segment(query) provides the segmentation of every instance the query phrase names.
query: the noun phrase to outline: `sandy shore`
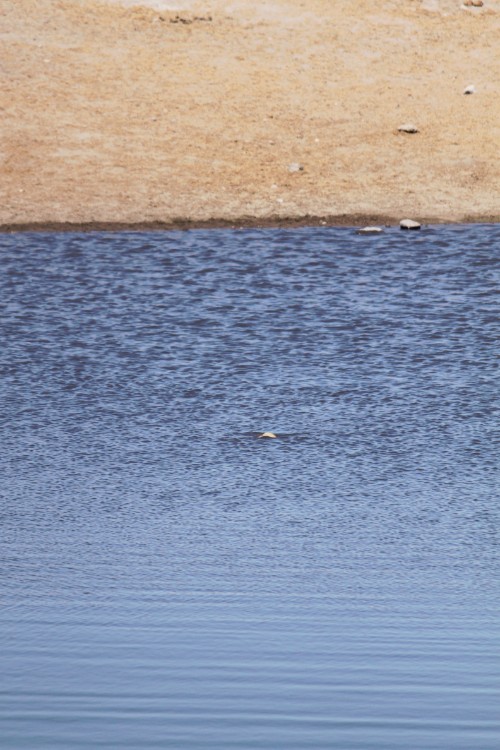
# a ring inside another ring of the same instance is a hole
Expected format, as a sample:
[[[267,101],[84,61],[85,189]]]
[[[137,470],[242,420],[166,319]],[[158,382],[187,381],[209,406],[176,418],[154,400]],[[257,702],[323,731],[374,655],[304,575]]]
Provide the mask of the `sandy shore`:
[[[498,221],[500,174],[500,2],[485,0],[482,8],[464,8],[458,0],[388,0],[383,2],[339,0],[216,0],[142,3],[71,0],[0,0],[1,56],[0,226],[4,229],[19,227],[209,225],[213,223],[339,223],[392,222],[408,216],[423,221]],[[418,134],[397,132],[402,123],[415,123]],[[462,93],[468,84],[476,86],[474,95]]]

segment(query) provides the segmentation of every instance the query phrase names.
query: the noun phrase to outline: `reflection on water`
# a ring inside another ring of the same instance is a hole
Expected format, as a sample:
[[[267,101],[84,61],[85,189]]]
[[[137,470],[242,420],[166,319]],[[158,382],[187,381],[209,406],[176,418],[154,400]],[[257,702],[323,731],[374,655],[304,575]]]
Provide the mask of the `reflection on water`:
[[[0,625],[2,640],[0,734],[4,748],[295,748],[496,750],[500,744],[498,483],[495,400],[499,226],[430,227],[417,234],[391,230],[378,237],[360,237],[348,229],[255,230],[0,236],[0,263],[2,439]],[[277,440],[257,440],[264,429],[278,433]]]

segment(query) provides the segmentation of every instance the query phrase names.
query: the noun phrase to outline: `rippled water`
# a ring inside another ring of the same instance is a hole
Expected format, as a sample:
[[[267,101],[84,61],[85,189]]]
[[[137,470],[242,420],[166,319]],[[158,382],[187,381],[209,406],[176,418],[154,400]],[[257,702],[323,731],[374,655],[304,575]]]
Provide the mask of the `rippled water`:
[[[391,230],[378,237],[357,236],[351,229],[221,230],[162,233],[21,234],[0,236],[0,262],[2,435],[0,629],[2,647],[0,733],[2,748],[175,748],[395,750],[497,750],[500,745],[499,517],[495,399],[500,225],[425,228],[420,234]],[[279,433],[276,441],[255,438],[264,429]]]

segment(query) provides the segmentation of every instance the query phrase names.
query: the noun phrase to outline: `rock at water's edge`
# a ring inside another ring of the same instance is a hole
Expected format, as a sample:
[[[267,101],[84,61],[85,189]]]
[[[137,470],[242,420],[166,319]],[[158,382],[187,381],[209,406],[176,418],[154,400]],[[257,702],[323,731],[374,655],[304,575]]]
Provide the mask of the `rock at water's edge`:
[[[400,228],[404,230],[418,230],[421,228],[421,224],[413,220],[410,219],[400,220]]]

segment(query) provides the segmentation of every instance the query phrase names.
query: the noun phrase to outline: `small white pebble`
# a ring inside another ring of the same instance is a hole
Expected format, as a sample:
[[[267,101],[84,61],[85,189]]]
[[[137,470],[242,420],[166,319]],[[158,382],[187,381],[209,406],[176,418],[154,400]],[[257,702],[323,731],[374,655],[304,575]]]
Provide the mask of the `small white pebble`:
[[[419,133],[418,129],[414,124],[410,123],[406,123],[404,124],[399,126],[398,129],[399,132],[412,133],[410,134]]]
[[[474,85],[470,85],[466,87],[463,92],[464,95],[469,95],[474,94],[476,90]]]

